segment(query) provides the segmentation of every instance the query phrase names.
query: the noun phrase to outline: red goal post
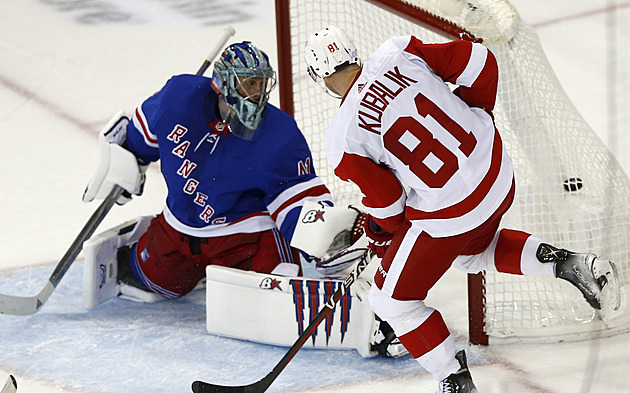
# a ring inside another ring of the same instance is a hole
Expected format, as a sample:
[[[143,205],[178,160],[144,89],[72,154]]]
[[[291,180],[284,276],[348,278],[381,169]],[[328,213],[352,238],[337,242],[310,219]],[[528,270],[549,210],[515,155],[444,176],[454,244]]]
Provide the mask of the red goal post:
[[[505,0],[410,0],[276,0],[279,90],[281,109],[294,115],[311,146],[316,170],[329,187],[337,204],[359,203],[360,194],[356,188],[335,178],[324,154],[324,133],[338,106],[338,102],[325,95],[306,73],[302,51],[309,34],[330,24],[344,28],[354,40],[363,59],[391,36],[412,34],[427,42],[441,42],[459,38],[480,40],[493,51],[499,64],[500,78],[497,102],[494,113],[496,123],[514,163],[517,183],[515,202],[501,226],[525,230],[555,245],[576,251],[593,252],[616,263],[620,272],[624,307],[613,319],[603,322],[599,314],[590,308],[576,289],[565,282],[549,277],[522,277],[488,272],[469,276],[469,333],[471,343],[535,341],[566,341],[618,333],[630,329],[630,314],[624,306],[630,274],[630,180],[612,155],[570,102],[549,64],[533,29],[520,18],[516,9]]]

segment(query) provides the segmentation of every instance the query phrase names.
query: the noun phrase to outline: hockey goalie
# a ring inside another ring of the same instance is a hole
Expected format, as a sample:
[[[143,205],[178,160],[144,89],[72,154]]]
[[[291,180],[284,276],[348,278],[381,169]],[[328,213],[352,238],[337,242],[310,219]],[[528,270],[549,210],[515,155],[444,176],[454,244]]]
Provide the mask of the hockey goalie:
[[[302,262],[311,276],[285,276],[247,271],[216,265],[206,266],[206,277],[194,289],[206,291],[207,331],[217,335],[274,345],[291,346],[321,308],[341,284],[343,278],[367,251],[367,242],[362,229],[365,214],[352,207],[337,207],[307,201],[301,210],[292,245],[322,257],[302,257]],[[332,349],[356,349],[361,356],[399,357],[408,354],[389,326],[376,317],[369,305],[367,298],[371,284],[369,280],[379,262],[375,259],[328,316],[305,347]],[[166,298],[126,279],[119,278],[119,249],[136,242],[154,217],[149,216],[129,221],[96,236],[85,243],[84,288],[84,308],[91,309],[106,301],[116,297],[139,302],[159,302]]]
[[[147,302],[178,298],[205,284],[208,295],[208,332],[278,345],[291,345],[308,319],[326,300],[340,280],[326,278],[347,268],[363,254],[362,250],[347,249],[361,236],[360,212],[341,207],[338,230],[329,244],[319,243],[322,253],[296,246],[290,242],[300,236],[308,240],[319,237],[315,232],[296,235],[301,213],[309,213],[301,207],[309,201],[323,208],[332,206],[331,194],[313,169],[311,152],[294,119],[267,102],[277,78],[267,55],[250,42],[230,44],[215,62],[212,78],[195,75],[175,75],[156,93],[142,102],[131,117],[120,114],[114,117],[99,136],[100,163],[82,198],[87,202],[106,197],[116,185],[126,190],[117,203],[128,203],[134,195],[141,195],[147,166],[158,160],[168,191],[164,210],[155,217],[143,217],[107,231],[85,243],[84,306],[89,309],[116,296]],[[347,296],[343,304],[322,328],[321,340],[313,336],[313,347],[338,348],[356,348],[365,357],[377,352],[374,336],[387,337],[392,348],[396,345],[391,334],[378,334],[380,325],[358,289]],[[304,260],[312,260],[320,277],[311,280],[303,278]],[[312,213],[315,222],[337,213],[337,209]],[[268,319],[260,310],[274,311],[274,319]],[[255,316],[257,324],[249,323]]]

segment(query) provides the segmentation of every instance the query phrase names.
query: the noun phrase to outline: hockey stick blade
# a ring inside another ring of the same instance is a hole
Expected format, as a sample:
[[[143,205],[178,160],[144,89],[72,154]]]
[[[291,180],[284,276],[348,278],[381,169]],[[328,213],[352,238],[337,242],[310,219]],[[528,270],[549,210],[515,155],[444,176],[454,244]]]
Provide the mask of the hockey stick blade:
[[[16,393],[17,391],[17,384],[16,380],[13,375],[9,375],[5,384],[0,393]]]
[[[0,314],[19,315],[30,315],[36,313],[48,299],[70,267],[82,249],[84,241],[90,238],[123,191],[121,187],[115,187],[92,215],[63,257],[57,265],[54,271],[42,289],[36,296],[24,297],[0,294]]]
[[[195,393],[260,393],[265,392],[268,388],[284,369],[313,333],[324,319],[328,315],[338,302],[346,293],[349,288],[366,268],[372,255],[371,250],[366,250],[361,258],[352,271],[345,279],[337,291],[332,296],[290,348],[269,374],[262,379],[252,384],[239,386],[223,386],[200,381],[193,382],[191,390]]]
[[[268,382],[269,374],[268,376],[259,381],[249,385],[243,386],[228,386],[214,385],[206,382],[196,381],[192,384],[192,388],[193,392],[198,393],[257,393],[266,391],[275,378]]]

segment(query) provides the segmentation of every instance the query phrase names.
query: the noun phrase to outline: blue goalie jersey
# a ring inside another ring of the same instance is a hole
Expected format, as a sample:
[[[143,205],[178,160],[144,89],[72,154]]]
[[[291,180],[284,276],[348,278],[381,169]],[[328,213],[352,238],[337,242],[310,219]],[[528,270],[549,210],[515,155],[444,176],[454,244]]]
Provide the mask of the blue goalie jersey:
[[[210,78],[192,75],[179,75],[170,79],[162,89],[139,106],[127,128],[127,148],[143,163],[159,161],[168,191],[164,215],[167,222],[178,231],[195,237],[213,237],[239,233],[251,233],[278,227],[285,238],[291,239],[303,201],[308,199],[332,204],[330,193],[321,180],[315,175],[310,151],[303,135],[292,117],[270,104],[266,104],[263,119],[252,142],[242,139],[228,132],[218,113],[217,101],[220,97],[212,90]]]

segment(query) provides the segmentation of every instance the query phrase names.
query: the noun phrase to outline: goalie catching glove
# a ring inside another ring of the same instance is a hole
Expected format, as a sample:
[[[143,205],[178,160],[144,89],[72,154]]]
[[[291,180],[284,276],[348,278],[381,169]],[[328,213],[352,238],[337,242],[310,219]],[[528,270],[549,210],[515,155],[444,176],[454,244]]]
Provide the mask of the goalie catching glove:
[[[310,201],[305,201],[291,242],[292,246],[299,249],[310,256],[309,260],[316,262],[316,270],[326,276],[333,276],[354,265],[361,257],[366,250],[367,244],[363,235],[364,222],[367,215],[352,206],[343,207],[331,206]]]
[[[141,195],[143,190],[146,169],[148,166],[140,166],[135,156],[123,147],[126,137],[126,127],[130,119],[121,111],[114,116],[99,135],[100,159],[96,172],[86,188],[82,198],[84,202],[90,202],[95,199],[105,199],[115,186],[120,186],[124,191],[117,201],[120,206],[131,200],[132,195]]]
[[[374,219],[369,214],[365,221],[365,233],[367,237],[368,241],[368,246],[379,258],[383,258],[384,254],[391,243],[394,234],[388,232],[378,225]]]
[[[317,271],[326,276],[331,276],[342,275],[346,275],[344,271],[354,265],[363,255],[366,250],[364,242],[361,242],[364,232],[364,225],[367,214],[361,212],[353,206],[348,206],[348,208],[357,212],[357,215],[352,226],[344,231],[340,232],[335,238],[330,249],[335,250],[338,246],[343,246],[342,250],[330,252],[323,257],[314,259],[316,264]]]

